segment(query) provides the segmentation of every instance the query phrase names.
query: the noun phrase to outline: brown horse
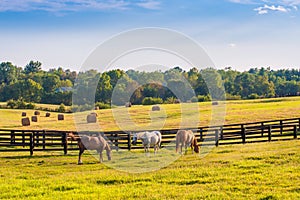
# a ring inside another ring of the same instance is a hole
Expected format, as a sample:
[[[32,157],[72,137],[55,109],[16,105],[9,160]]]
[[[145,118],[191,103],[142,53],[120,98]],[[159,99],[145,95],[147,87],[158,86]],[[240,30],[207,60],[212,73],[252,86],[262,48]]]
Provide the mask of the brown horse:
[[[182,148],[184,145],[185,151],[186,154],[187,152],[187,147],[190,146],[191,146],[191,149],[195,151],[197,153],[199,153],[199,148],[197,142],[197,140],[194,135],[192,131],[190,130],[179,130],[176,135],[176,151],[177,153],[180,147],[180,152],[182,155]]]
[[[106,150],[106,155],[107,153],[108,160],[111,160],[111,149],[109,145],[105,139],[101,136],[96,137],[88,136],[84,136],[78,137],[80,136],[76,136],[72,133],[69,133],[68,135],[73,141],[77,141],[78,142],[79,152],[78,164],[83,164],[82,159],[81,161],[81,156],[85,150],[97,150],[100,156],[100,162],[103,162],[103,156],[102,154],[103,150]]]

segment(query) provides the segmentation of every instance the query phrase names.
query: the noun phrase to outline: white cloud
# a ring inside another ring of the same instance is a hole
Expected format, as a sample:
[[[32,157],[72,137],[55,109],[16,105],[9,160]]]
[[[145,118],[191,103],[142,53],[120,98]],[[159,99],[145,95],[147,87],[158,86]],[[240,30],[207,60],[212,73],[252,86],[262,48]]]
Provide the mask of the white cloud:
[[[264,5],[264,6],[253,9],[255,10],[253,11],[257,11],[259,15],[260,14],[266,14],[270,11],[286,12],[288,12],[291,10],[288,8],[286,8],[282,6],[277,6],[273,5],[269,6],[270,5]]]
[[[0,12],[9,11],[17,11],[17,12],[21,11],[25,12],[28,11],[39,10],[51,12],[71,11],[94,10],[104,10],[115,9],[120,10],[129,9],[134,6],[137,6],[146,9],[159,9],[160,2],[152,0],[139,0],[135,1],[123,0],[0,0]]]
[[[274,4],[278,5],[289,6],[300,5],[300,0],[226,0],[233,3],[246,4],[255,4],[259,5],[260,3],[260,5],[265,4]]]
[[[287,12],[285,13],[292,11],[298,11],[298,6],[300,6],[300,0],[226,0],[232,3],[245,4],[251,5],[255,5],[260,6],[256,8],[253,10],[258,12],[258,14],[266,14],[270,12],[270,11]],[[273,4],[270,6],[268,5]]]
[[[145,1],[137,3],[137,6],[143,7],[141,8],[151,9],[155,10],[160,8],[160,5],[161,3],[157,1],[153,1],[152,0],[148,1]]]

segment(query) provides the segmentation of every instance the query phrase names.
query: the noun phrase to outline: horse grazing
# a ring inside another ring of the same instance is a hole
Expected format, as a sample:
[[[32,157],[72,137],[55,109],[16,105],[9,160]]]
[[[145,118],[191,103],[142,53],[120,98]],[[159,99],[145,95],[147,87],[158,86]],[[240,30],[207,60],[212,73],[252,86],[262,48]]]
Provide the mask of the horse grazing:
[[[149,153],[150,151],[150,147],[152,146],[154,147],[154,151],[155,155],[156,153],[159,148],[161,144],[162,138],[161,134],[159,131],[155,131],[149,132],[148,131],[144,132],[134,133],[133,138],[132,144],[135,145],[136,145],[138,139],[139,141],[139,138],[142,142],[144,149],[145,153]]]
[[[78,143],[79,151],[78,164],[83,164],[82,159],[81,161],[81,156],[85,150],[97,150],[100,156],[100,162],[103,162],[103,156],[102,154],[103,150],[106,150],[106,155],[107,153],[108,160],[111,160],[111,149],[109,145],[105,139],[101,136],[94,137],[90,136],[86,136],[76,137],[73,133],[69,133],[68,135],[73,141],[77,141]]]
[[[187,147],[190,146],[192,150],[193,150],[197,153],[199,153],[199,148],[197,142],[197,140],[194,135],[192,131],[190,130],[179,130],[176,135],[176,153],[177,151],[177,154],[180,147],[180,152],[182,155],[182,148],[184,145],[185,151],[186,153],[187,151]]]

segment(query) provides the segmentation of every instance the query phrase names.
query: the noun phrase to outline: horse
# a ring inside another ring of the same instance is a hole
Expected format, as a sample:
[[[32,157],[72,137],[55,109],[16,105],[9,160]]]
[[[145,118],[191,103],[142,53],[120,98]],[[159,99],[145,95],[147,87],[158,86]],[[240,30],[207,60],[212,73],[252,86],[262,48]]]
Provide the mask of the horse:
[[[159,148],[161,144],[162,138],[161,134],[159,131],[155,131],[149,132],[148,131],[144,132],[134,133],[133,138],[132,144],[135,145],[136,145],[138,139],[139,141],[139,138],[142,142],[144,149],[145,153],[149,153],[150,151],[150,147],[152,146],[154,147],[154,151],[155,155],[156,153]]]
[[[104,162],[103,161],[103,156],[102,154],[103,150],[106,150],[106,155],[107,153],[108,160],[111,160],[111,149],[109,145],[105,139],[101,136],[94,137],[90,136],[86,136],[76,137],[73,133],[69,133],[68,135],[73,141],[77,141],[78,143],[79,150],[78,165],[83,164],[82,159],[81,161],[81,156],[85,150],[97,150],[100,156],[100,163]]]
[[[176,152],[177,154],[180,147],[180,152],[182,155],[182,147],[184,146],[186,154],[187,152],[187,147],[190,146],[192,150],[193,150],[197,153],[199,153],[199,148],[197,142],[197,140],[194,135],[192,131],[190,130],[179,130],[176,135]]]

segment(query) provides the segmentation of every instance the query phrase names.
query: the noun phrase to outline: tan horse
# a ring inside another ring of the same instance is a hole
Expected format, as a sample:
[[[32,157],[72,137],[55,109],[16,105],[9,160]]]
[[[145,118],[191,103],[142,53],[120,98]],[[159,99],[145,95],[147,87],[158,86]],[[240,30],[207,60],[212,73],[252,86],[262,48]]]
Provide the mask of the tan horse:
[[[197,153],[199,153],[199,148],[197,142],[197,140],[194,135],[192,131],[190,130],[179,130],[176,135],[176,152],[178,153],[180,147],[180,152],[182,155],[182,148],[184,145],[185,151],[186,154],[187,152],[187,147],[190,146],[192,150],[193,150]]]
[[[96,137],[88,136],[84,136],[78,137],[80,136],[76,136],[72,133],[69,133],[68,136],[73,140],[78,142],[79,152],[78,164],[83,164],[82,159],[81,161],[81,156],[85,150],[97,150],[100,156],[100,162],[103,162],[103,157],[102,153],[105,149],[109,161],[110,159],[111,161],[111,149],[109,145],[105,139],[101,136]]]

